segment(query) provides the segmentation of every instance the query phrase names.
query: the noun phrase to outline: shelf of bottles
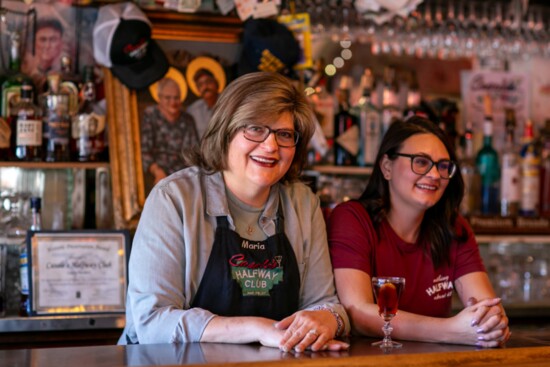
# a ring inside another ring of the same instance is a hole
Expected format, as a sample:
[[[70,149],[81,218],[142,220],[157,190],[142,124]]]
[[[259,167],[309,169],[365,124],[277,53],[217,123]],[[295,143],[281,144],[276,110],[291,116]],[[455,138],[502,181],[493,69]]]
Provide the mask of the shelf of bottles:
[[[529,233],[550,234],[550,118],[543,127],[528,120],[521,124],[516,121],[515,110],[508,107],[505,112],[505,138],[493,133],[494,128],[492,98],[488,93],[484,97],[484,112],[479,124],[483,131],[474,131],[470,123],[458,132],[457,126],[458,106],[451,101],[442,107],[442,100],[423,100],[413,71],[409,74],[406,83],[396,84],[395,71],[390,67],[384,67],[383,78],[374,78],[372,70],[365,67],[358,86],[354,86],[349,76],[343,75],[332,92],[327,89],[327,77],[321,72],[313,75],[308,86],[310,100],[315,109],[327,143],[326,153],[319,159],[310,162],[311,171],[317,176],[318,189],[330,207],[347,198],[357,198],[365,187],[367,176],[371,174],[379,145],[385,132],[395,119],[405,119],[414,115],[425,117],[439,124],[456,146],[459,166],[466,188],[461,208],[461,214],[469,219],[476,233]],[[353,187],[352,196],[347,189],[334,188],[334,186]],[[340,182],[329,182],[339,176]],[[323,146],[318,142],[314,142],[313,147]],[[360,93],[351,93],[354,89]]]
[[[50,71],[34,73],[30,75],[24,74],[21,69],[24,44],[21,32],[13,27],[7,27],[6,37],[9,41],[9,67],[0,73],[0,190],[3,211],[9,212],[11,203],[18,207],[24,207],[19,201],[32,195],[44,197],[45,223],[50,223],[58,204],[67,204],[60,209],[63,213],[71,213],[76,203],[80,203],[89,192],[81,190],[84,186],[92,192],[93,188],[82,184],[87,180],[85,176],[99,175],[109,177],[108,149],[106,144],[106,122],[104,109],[96,100],[96,79],[92,65],[85,65],[79,71],[74,67],[70,58],[64,54],[60,58],[59,65],[53,65]],[[70,222],[70,215],[64,215],[63,224],[46,225],[44,229],[63,229],[80,228]],[[4,215],[0,235],[4,232],[9,215]]]
[[[361,167],[345,166],[323,165],[314,165],[307,170],[306,173],[312,175],[320,174],[329,175],[357,176],[369,176],[372,172],[372,167]]]
[[[8,168],[10,167],[14,168],[29,169],[48,170],[57,169],[90,169],[109,168],[109,162],[22,162],[4,161],[0,161],[0,168]]]
[[[9,40],[9,67],[0,77],[1,84],[0,125],[0,161],[19,162],[81,162],[107,161],[105,115],[96,102],[96,85],[93,66],[89,65],[83,67],[80,74],[73,69],[72,61],[66,54],[61,57],[60,65],[53,66],[50,72],[40,72],[28,75],[21,72],[23,48],[22,36],[17,29],[9,29],[7,33]]]

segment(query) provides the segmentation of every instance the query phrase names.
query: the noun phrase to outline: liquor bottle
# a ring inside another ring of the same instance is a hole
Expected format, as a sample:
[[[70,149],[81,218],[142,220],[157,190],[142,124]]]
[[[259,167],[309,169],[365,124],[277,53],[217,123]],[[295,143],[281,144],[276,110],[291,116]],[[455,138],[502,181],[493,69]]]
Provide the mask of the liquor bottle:
[[[357,157],[359,150],[359,128],[357,118],[349,112],[349,103],[351,82],[351,78],[347,76],[343,76],[340,81],[339,92],[339,109],[334,118],[334,164],[340,166],[352,166],[357,164]]]
[[[12,144],[14,147],[14,155],[16,160],[25,161],[42,161],[42,111],[33,101],[33,87],[28,81],[24,81],[21,87],[21,93],[19,102],[12,109],[10,119],[10,124],[13,128]]]
[[[43,149],[45,152],[45,160],[49,162],[64,161],[70,161],[70,156],[71,118],[69,112],[69,95],[59,91],[60,74],[52,74],[48,76],[48,92],[41,96],[41,104],[43,107]]]
[[[540,216],[550,217],[550,119],[545,120],[545,126],[541,133],[541,143],[542,148],[541,155],[541,163],[540,204]]]
[[[324,135],[328,140],[332,140],[333,136],[334,122],[334,117],[336,112],[337,102],[335,96],[327,91],[329,81],[327,76],[324,71],[325,63],[323,59],[316,59],[314,67],[314,73],[307,85],[306,91],[317,115],[320,115],[318,119],[321,125]]]
[[[399,89],[395,79],[395,69],[391,67],[386,67],[384,70],[384,80],[382,96],[382,108],[381,112],[382,130],[381,136],[383,136],[389,128],[392,123],[397,119],[402,119],[403,114],[399,107],[399,103],[398,99],[399,93]]]
[[[484,109],[485,113],[483,125],[483,146],[479,151],[476,158],[476,165],[479,171],[481,180],[480,201],[480,211],[482,215],[498,215],[500,211],[499,208],[499,193],[500,171],[498,154],[492,145],[493,131],[492,109],[490,97],[485,94],[484,101]]]
[[[105,116],[96,113],[95,108],[96,97],[95,86],[93,78],[93,71],[92,67],[85,67],[85,82],[82,89],[82,93],[81,104],[78,112],[72,119],[72,133],[71,142],[74,159],[82,162],[99,160],[100,156],[103,151],[104,147]]]
[[[503,150],[501,168],[502,169],[500,186],[501,198],[500,215],[504,217],[517,216],[519,212],[519,206],[521,186],[520,159],[519,154],[516,149],[514,134],[516,125],[515,110],[511,109],[505,109],[505,118],[506,138]]]
[[[421,105],[422,103],[422,98],[417,78],[415,73],[412,70],[408,75],[408,85],[406,107],[403,113],[404,120],[414,116],[418,116],[426,118],[429,118],[429,116]]]
[[[72,117],[78,113],[80,104],[79,95],[82,83],[81,79],[77,75],[73,73],[72,61],[70,57],[64,54],[61,58],[61,70],[60,91],[69,95],[69,113]]]
[[[374,164],[380,143],[381,135],[381,122],[380,111],[372,104],[371,96],[373,85],[373,75],[371,70],[366,68],[361,78],[362,95],[357,104],[349,111],[359,119],[360,137],[360,148],[358,162],[359,166],[371,166]]]
[[[21,87],[24,80],[30,80],[29,78],[20,72],[21,65],[20,48],[20,35],[16,32],[12,32],[10,35],[9,62],[9,67],[7,79],[2,83],[1,112],[1,117],[7,117],[11,115],[11,110],[20,97]]]
[[[11,159],[12,155],[10,147],[11,147],[11,128],[9,123],[7,120],[0,116],[0,161],[7,161]]]
[[[21,281],[20,299],[19,316],[28,316],[30,313],[29,284],[28,279],[28,256],[26,243],[20,244],[20,283]],[[41,213],[41,197],[30,197],[31,221],[30,230],[37,231],[41,230],[42,226]]]
[[[520,211],[520,215],[525,216],[537,216],[539,211],[540,185],[540,166],[541,160],[534,138],[533,124],[531,120],[527,120],[524,127],[523,144],[520,152],[521,160],[521,190]]]
[[[480,176],[475,161],[475,157],[472,125],[468,121],[462,140],[462,144],[463,150],[461,162],[461,172],[464,182],[464,194],[460,209],[462,216],[470,216],[478,213],[479,209]]]

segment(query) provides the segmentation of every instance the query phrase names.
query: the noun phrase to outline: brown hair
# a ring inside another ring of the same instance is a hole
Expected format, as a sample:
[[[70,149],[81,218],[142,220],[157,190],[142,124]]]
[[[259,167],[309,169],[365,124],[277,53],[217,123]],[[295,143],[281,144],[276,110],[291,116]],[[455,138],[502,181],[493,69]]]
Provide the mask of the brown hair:
[[[255,72],[241,76],[229,84],[222,93],[216,103],[210,122],[198,148],[185,154],[186,164],[199,166],[208,173],[212,173],[224,170],[227,166],[227,156],[230,143],[238,131],[244,126],[251,123],[265,125],[277,120],[283,113],[290,113],[294,121],[294,127],[300,136],[292,163],[283,180],[294,181],[298,179],[306,163],[308,145],[315,128],[313,112],[303,92],[293,85],[291,80],[277,73],[263,72]]]

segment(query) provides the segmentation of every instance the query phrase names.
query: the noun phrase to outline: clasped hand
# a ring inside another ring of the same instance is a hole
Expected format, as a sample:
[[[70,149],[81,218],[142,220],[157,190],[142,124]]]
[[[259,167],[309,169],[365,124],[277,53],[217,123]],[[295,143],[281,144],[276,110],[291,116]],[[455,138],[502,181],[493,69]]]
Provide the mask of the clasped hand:
[[[283,351],[288,352],[292,350],[298,352],[302,352],[308,349],[315,351],[337,351],[349,349],[349,344],[334,339],[337,328],[337,324],[333,315],[328,310],[318,310],[314,311],[302,310],[274,324],[273,327],[282,334],[278,342],[278,347]],[[260,340],[261,344],[268,345],[272,343],[267,340]],[[269,335],[266,335],[266,339],[269,339]]]
[[[511,335],[508,325],[508,319],[500,304],[501,300],[498,298],[487,299],[479,302],[473,298],[468,300],[467,307],[457,317],[463,316],[469,318],[470,327],[468,340],[468,344],[472,344],[486,348],[502,346],[507,342]]]

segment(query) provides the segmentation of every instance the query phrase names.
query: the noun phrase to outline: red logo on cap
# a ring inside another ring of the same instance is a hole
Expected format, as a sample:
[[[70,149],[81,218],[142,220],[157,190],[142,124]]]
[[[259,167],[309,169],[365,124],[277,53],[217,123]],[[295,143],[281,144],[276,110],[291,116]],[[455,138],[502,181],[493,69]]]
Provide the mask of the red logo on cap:
[[[148,42],[147,38],[141,38],[135,45],[131,44],[126,45],[123,50],[125,54],[132,58],[140,59],[145,56],[147,49]]]

